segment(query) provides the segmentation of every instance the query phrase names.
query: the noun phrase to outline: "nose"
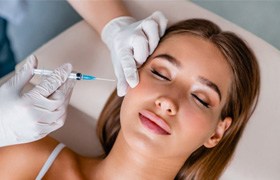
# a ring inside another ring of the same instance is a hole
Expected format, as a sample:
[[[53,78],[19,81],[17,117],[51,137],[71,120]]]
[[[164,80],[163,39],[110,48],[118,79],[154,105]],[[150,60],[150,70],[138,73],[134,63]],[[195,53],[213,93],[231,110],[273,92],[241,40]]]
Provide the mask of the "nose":
[[[178,110],[178,109],[175,104],[171,99],[165,97],[161,97],[157,99],[156,99],[155,103],[158,108],[165,113],[171,116],[176,115],[176,114]]]

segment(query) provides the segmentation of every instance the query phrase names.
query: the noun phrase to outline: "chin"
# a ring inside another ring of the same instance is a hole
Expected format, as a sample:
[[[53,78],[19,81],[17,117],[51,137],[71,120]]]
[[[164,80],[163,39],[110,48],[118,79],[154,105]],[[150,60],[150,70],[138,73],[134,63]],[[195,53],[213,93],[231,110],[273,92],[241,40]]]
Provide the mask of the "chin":
[[[168,142],[169,141],[171,137],[169,136],[164,136],[151,132],[143,127],[143,125],[141,124],[139,119],[138,118],[136,122],[131,121],[129,121],[133,123],[127,124],[123,124],[121,120],[121,126],[122,128],[120,132],[126,144],[135,152],[137,152],[146,156],[161,157],[170,156],[168,155],[174,154],[169,151],[170,149],[165,147],[169,147]]]

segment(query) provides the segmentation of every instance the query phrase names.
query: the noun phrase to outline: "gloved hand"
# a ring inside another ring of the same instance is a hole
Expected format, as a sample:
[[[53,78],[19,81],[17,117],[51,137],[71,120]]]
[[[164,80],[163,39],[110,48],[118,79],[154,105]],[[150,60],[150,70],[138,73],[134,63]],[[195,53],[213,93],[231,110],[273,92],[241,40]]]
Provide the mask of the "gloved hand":
[[[37,60],[35,56],[31,56],[23,67],[10,79],[0,87],[0,147],[30,142],[40,139],[44,137],[51,132],[61,127],[64,123],[66,116],[66,111],[74,84],[74,80],[67,79],[72,69],[71,64],[66,64],[56,69],[52,75],[44,79],[41,83],[37,85],[31,90],[23,94],[21,92],[26,83],[32,78],[33,70],[37,65]]]
[[[167,26],[167,20],[161,12],[157,11],[147,18],[137,22],[134,18],[126,16],[116,18],[110,21],[103,29],[101,35],[103,42],[106,44],[110,51],[115,73],[118,80],[117,91],[119,96],[124,96],[127,91],[128,85],[133,88],[138,84],[139,80],[138,72],[137,67],[141,66],[146,60],[149,55],[151,55],[157,46],[161,36],[163,36]]]

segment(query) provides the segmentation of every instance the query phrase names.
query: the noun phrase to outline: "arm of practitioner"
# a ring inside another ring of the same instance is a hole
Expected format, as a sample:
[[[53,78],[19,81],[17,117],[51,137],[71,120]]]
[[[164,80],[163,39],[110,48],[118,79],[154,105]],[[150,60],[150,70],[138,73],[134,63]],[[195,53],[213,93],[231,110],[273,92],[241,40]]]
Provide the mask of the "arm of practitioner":
[[[101,36],[103,41],[107,46],[111,53],[111,59],[113,63],[115,74],[118,80],[117,87],[118,96],[125,96],[128,86],[133,88],[138,84],[139,80],[137,69],[140,66],[145,62],[147,58],[156,48],[161,36],[163,35],[167,26],[167,20],[161,12],[155,12],[150,16],[142,20],[138,21],[132,18],[124,6],[121,0],[80,1],[74,0],[68,0],[70,3],[79,13]]]
[[[103,27],[110,21],[115,18],[122,16],[130,16],[129,12],[127,10],[124,6],[121,0],[94,0],[86,1],[68,0],[69,2],[82,17],[100,34],[101,34]]]
[[[44,137],[51,132],[61,127],[64,123],[66,116],[67,105],[68,105],[72,90],[74,86],[74,81],[67,80],[67,78],[71,72],[72,68],[71,64],[66,64],[56,69],[52,75],[45,79],[31,90],[25,93],[20,93],[25,85],[33,76],[33,70],[37,64],[37,60],[35,56],[31,56],[23,67],[13,77],[0,87],[0,147],[30,142],[40,139]]]

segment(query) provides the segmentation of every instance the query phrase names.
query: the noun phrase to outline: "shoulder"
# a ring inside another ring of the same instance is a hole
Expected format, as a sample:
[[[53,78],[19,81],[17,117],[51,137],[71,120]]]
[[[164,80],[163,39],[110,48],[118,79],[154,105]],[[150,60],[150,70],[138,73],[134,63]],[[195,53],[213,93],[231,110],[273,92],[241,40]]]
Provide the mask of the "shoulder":
[[[0,179],[35,179],[39,173],[45,163],[53,151],[57,146],[60,143],[51,137],[47,137],[37,141],[30,143],[23,144],[0,148]],[[85,179],[82,170],[81,170],[83,158],[65,146],[59,153],[45,175],[43,179]]]
[[[35,179],[41,168],[55,147],[57,146],[58,142],[50,137],[46,137],[38,141],[33,142],[24,144],[16,145],[0,148],[0,155],[1,153],[0,160],[0,179],[21,179],[26,177],[26,179]]]
[[[93,177],[95,170],[95,168],[99,165],[103,158],[101,157],[96,157],[94,158],[81,156],[77,154],[70,149],[66,147],[61,152],[58,156],[56,160],[51,167],[47,173],[44,177],[46,179],[69,179],[73,180],[88,179],[93,179],[89,177]]]
[[[74,179],[72,180],[79,179],[85,179],[82,173],[80,166],[80,156],[78,155],[70,149],[66,147],[65,147],[59,154],[54,162],[44,177],[46,179]]]

